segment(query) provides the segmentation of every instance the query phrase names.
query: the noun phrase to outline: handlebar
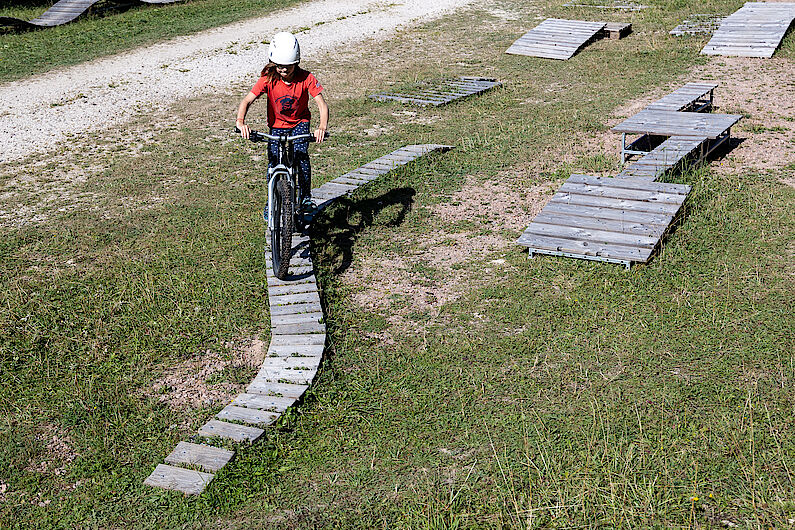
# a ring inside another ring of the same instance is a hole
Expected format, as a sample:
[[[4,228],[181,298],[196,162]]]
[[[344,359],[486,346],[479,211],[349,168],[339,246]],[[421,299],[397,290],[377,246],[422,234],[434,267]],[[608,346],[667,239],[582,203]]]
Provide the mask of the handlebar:
[[[284,136],[272,135],[253,130],[251,129],[249,139],[253,142],[263,142],[268,140],[281,141],[283,140],[289,142],[302,139],[307,139],[311,142],[315,141],[315,136],[312,134],[302,134],[291,136]],[[235,132],[239,134],[241,130],[237,127],[234,128]]]

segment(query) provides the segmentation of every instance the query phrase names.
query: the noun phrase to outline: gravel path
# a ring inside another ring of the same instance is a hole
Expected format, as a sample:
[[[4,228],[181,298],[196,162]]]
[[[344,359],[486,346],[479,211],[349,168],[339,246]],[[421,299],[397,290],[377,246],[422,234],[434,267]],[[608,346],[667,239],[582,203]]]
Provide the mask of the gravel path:
[[[69,68],[65,68],[13,83],[0,85],[0,162],[18,160],[29,154],[51,149],[68,136],[119,125],[129,118],[198,93],[226,90],[232,84],[252,75],[264,64],[268,45],[261,43],[277,31],[311,27],[299,35],[303,57],[317,57],[324,52],[332,52],[344,45],[386,37],[398,27],[439,16],[474,0],[404,0],[400,3],[368,0],[317,0],[264,17],[222,27]]]

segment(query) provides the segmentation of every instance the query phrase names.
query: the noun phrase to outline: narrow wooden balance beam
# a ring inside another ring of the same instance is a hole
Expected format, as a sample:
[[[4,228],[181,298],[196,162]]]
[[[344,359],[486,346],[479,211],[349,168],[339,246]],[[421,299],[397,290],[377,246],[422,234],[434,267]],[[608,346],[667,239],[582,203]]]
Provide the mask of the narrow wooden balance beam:
[[[290,261],[290,277],[284,280],[277,278],[273,272],[270,256],[266,253],[268,296],[271,321],[271,341],[259,372],[247,388],[198,430],[196,438],[204,439],[203,443],[181,442],[143,483],[150,486],[196,495],[201,494],[214,477],[214,473],[224,467],[234,456],[235,452],[212,445],[218,439],[239,443],[251,443],[260,438],[268,426],[272,426],[287,409],[299,401],[316,376],[321,363],[327,338],[323,311],[308,237],[294,233]],[[430,144],[405,146],[312,190],[312,200],[321,209],[327,207],[336,198],[349,194],[371,181],[428,153],[449,150],[453,146]]]

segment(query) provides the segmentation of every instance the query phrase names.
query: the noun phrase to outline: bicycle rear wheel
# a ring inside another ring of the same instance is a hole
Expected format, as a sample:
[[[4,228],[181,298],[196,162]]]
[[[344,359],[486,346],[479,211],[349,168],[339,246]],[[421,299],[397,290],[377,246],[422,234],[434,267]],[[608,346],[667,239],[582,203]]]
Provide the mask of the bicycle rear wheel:
[[[287,278],[292,247],[292,240],[294,212],[294,207],[289,185],[284,176],[274,176],[278,179],[275,185],[274,208],[274,228],[271,232],[270,237],[273,270],[277,278],[282,279]]]

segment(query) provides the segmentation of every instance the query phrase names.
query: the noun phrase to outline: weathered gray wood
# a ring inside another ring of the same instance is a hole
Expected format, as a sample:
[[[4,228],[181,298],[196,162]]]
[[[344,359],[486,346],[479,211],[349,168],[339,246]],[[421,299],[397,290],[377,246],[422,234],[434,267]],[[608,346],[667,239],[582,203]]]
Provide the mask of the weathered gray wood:
[[[177,465],[182,464],[200,467],[203,471],[212,472],[217,471],[225,466],[231,459],[235,452],[203,444],[196,444],[182,441],[178,443],[177,447],[164,459],[167,464]]]
[[[768,58],[773,55],[783,39],[785,34],[795,17],[795,3],[747,2],[743,7],[722,21],[710,40],[700,53],[708,55],[718,55],[741,56]]]
[[[260,382],[267,382],[282,383],[286,382],[298,384],[310,384],[313,380],[316,374],[316,370],[295,370],[271,368],[262,372],[254,379],[253,383]]]
[[[304,395],[309,385],[292,383],[277,383],[255,379],[251,384],[246,387],[246,392],[253,394],[261,394],[267,396],[273,396],[297,399]]]
[[[601,197],[632,200],[646,202],[665,204],[680,205],[683,198],[681,194],[672,194],[614,187],[607,185],[592,185],[567,182],[560,188],[559,193],[566,193],[584,195],[591,197]]]
[[[541,212],[557,213],[610,220],[614,220],[631,223],[642,223],[645,225],[656,225],[667,226],[670,222],[671,218],[669,214],[660,214],[625,210],[619,208],[567,204],[563,203],[549,203]]]
[[[270,306],[270,314],[272,319],[277,316],[286,315],[295,315],[307,313],[313,313],[322,311],[322,306],[318,301],[313,303],[302,303],[277,306]]]
[[[325,348],[325,344],[315,344],[311,345],[270,345],[267,354],[270,357],[288,357],[295,356],[320,357],[323,355]]]
[[[310,275],[314,274],[314,268],[311,266],[303,266],[301,267],[291,267],[289,272],[290,276],[297,276]],[[273,270],[268,268],[265,273],[270,277],[275,277]]]
[[[272,316],[272,326],[281,325],[305,323],[319,323],[323,322],[324,317],[322,312],[311,312],[309,313],[303,313],[282,315]]]
[[[287,323],[283,323],[278,319],[274,319],[272,322],[271,334],[275,336],[278,335],[309,334],[326,333],[326,328],[323,323],[313,322]]]
[[[316,284],[307,282],[294,283],[287,282],[281,285],[276,285],[268,287],[268,294],[272,296],[276,296],[290,294],[295,294],[309,292],[317,292],[318,288]]]
[[[264,434],[264,430],[255,427],[247,426],[211,419],[198,430],[198,434],[205,437],[215,437],[228,438],[236,442],[255,441]]]
[[[652,250],[645,248],[637,248],[595,243],[542,236],[531,234],[523,234],[517,242],[522,245],[532,249],[540,249],[586,256],[601,257],[619,260],[625,260],[633,262],[645,262],[650,257]]]
[[[577,194],[557,193],[551,200],[551,202],[586,206],[607,207],[620,210],[653,213],[672,214],[677,211],[679,205],[660,203],[651,203],[643,201],[598,197]]]
[[[278,418],[280,414],[272,412],[255,409],[246,408],[233,405],[228,405],[216,415],[217,419],[228,421],[239,421],[253,425],[272,425]]]
[[[665,226],[657,225],[650,225],[638,222],[629,222],[590,217],[585,217],[542,211],[533,220],[534,224],[542,223],[577,228],[591,229],[616,232],[621,233],[642,235],[659,238],[665,232]]]
[[[320,363],[321,357],[304,357],[287,356],[283,357],[266,357],[261,366],[261,371],[286,369],[295,370],[317,370]]]
[[[572,56],[588,42],[600,35],[606,24],[602,22],[570,21],[559,19],[547,19],[535,28],[529,31],[512,44],[505,53],[560,59],[567,59]]]
[[[635,234],[627,234],[619,232],[603,231],[578,227],[554,225],[539,223],[535,221],[523,233],[543,236],[570,239],[589,242],[610,244],[644,248],[653,248],[660,238],[652,236],[652,237]]]
[[[379,93],[368,96],[372,99],[380,101],[387,101],[391,100],[423,106],[440,106],[455,100],[471,96],[501,85],[501,83],[491,80],[467,78],[460,78],[456,80],[449,80],[433,86],[419,86],[406,90]]]
[[[615,133],[645,134],[665,136],[685,136],[715,139],[723,134],[742,118],[742,115],[717,114],[648,110],[642,111],[625,120],[611,129]]]
[[[159,464],[149,477],[143,483],[148,486],[177,491],[190,495],[198,495],[202,493],[206,487],[212,480],[214,476],[213,474],[201,472],[163,464]]]
[[[622,188],[672,194],[687,195],[690,191],[690,186],[679,184],[655,183],[626,181],[613,178],[579,174],[573,174],[566,182],[593,185],[603,185],[618,188]]]
[[[320,303],[319,295],[318,292],[309,292],[305,293],[289,294],[284,295],[272,296],[269,297],[269,303],[271,307],[276,306],[304,303]]]
[[[286,280],[282,280],[274,276],[267,276],[267,281],[268,287],[304,284],[311,284],[316,285],[317,281],[314,274],[308,275],[302,275],[290,274]]]
[[[324,345],[326,341],[326,334],[301,334],[299,335],[283,335],[273,336],[271,340],[271,346],[291,346],[314,345]]]
[[[262,410],[277,413],[282,413],[288,408],[294,405],[296,400],[293,398],[286,397],[266,396],[261,394],[243,393],[237,396],[231,403],[236,406]]]

